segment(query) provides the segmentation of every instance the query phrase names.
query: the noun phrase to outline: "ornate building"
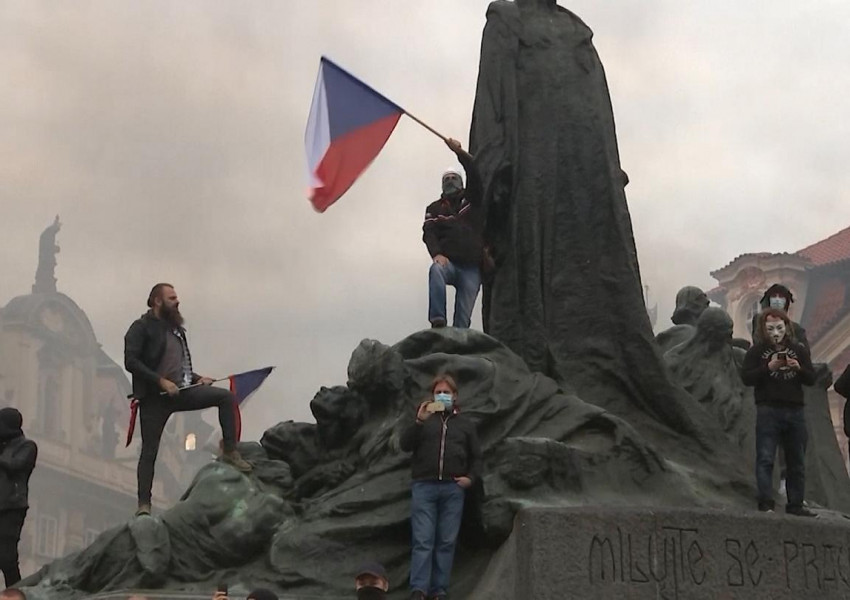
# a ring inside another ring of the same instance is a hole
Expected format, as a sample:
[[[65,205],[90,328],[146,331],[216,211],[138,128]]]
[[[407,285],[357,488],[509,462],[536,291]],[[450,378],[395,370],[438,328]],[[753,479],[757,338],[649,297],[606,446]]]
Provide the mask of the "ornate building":
[[[767,287],[774,283],[781,283],[792,291],[795,301],[791,306],[790,316],[806,329],[813,361],[828,364],[836,379],[850,362],[850,226],[826,239],[795,252],[745,254],[737,257],[729,264],[711,273],[720,285],[708,293],[710,298],[721,305],[733,317],[735,337],[751,339],[750,325],[752,316],[760,311],[759,301]],[[843,411],[844,399],[830,390],[830,407],[837,438],[846,460],[848,444],[843,431]]]
[[[16,406],[24,416],[24,432],[38,443],[39,455],[30,488],[30,508],[20,544],[22,573],[29,574],[52,559],[88,545],[102,531],[127,519],[136,509],[136,465],[140,443],[138,430],[132,446],[124,448],[129,411],[127,396],[132,390],[123,369],[101,349],[86,314],[72,299],[57,290],[54,274],[56,252],[55,237],[61,226],[58,219],[41,235],[38,267],[32,293],[11,299],[0,311],[0,397],[4,406]],[[175,414],[165,431],[159,455],[153,503],[160,508],[175,501],[201,463],[208,461],[209,454],[194,450],[194,440],[207,438],[212,430],[196,413]]]

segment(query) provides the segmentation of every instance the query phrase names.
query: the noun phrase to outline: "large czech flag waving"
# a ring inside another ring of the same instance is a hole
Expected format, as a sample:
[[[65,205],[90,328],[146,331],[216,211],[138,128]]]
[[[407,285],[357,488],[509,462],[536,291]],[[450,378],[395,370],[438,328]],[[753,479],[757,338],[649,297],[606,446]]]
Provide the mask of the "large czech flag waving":
[[[322,56],[306,131],[305,142],[310,178],[310,200],[317,211],[323,212],[346,192],[382,149],[394,129],[404,110],[326,58]]]

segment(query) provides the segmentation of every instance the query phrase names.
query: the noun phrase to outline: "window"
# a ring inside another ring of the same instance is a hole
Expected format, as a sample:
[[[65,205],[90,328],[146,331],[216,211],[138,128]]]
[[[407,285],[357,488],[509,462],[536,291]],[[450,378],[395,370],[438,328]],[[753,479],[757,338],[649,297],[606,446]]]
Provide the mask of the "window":
[[[48,515],[39,515],[37,524],[36,541],[36,554],[43,557],[54,558],[57,553],[57,541],[58,523],[56,518]]]
[[[185,439],[185,447],[184,445],[186,451],[196,451],[196,435],[193,433],[189,433]]]

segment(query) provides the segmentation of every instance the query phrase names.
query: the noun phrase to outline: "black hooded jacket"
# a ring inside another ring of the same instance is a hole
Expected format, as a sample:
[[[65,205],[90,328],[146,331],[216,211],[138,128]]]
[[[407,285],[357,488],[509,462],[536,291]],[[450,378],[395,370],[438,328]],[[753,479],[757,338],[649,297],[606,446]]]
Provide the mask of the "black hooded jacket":
[[[2,408],[0,412],[0,511],[28,508],[28,485],[31,474],[35,466],[37,457],[37,446],[35,442],[26,438],[22,430],[22,417],[20,412],[13,408]]]

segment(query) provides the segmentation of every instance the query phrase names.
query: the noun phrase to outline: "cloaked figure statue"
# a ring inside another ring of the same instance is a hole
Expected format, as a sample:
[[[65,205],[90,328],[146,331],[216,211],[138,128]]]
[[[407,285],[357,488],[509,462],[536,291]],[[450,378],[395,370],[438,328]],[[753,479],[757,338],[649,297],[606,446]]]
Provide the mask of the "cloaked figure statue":
[[[484,290],[485,331],[517,352],[533,370],[546,373],[587,400],[631,420],[638,411],[681,432],[699,435],[702,409],[668,382],[646,312],[632,228],[624,190],[628,180],[620,164],[612,109],[604,70],[592,43],[592,31],[577,16],[550,0],[492,1],[483,35],[470,144],[482,177],[487,218],[486,235],[496,262],[496,272]]]
[[[708,307],[710,303],[704,291],[696,286],[685,286],[678,291],[676,297],[676,305],[671,320],[674,326],[658,334],[656,340],[663,353],[686,341],[694,334],[698,319]]]

